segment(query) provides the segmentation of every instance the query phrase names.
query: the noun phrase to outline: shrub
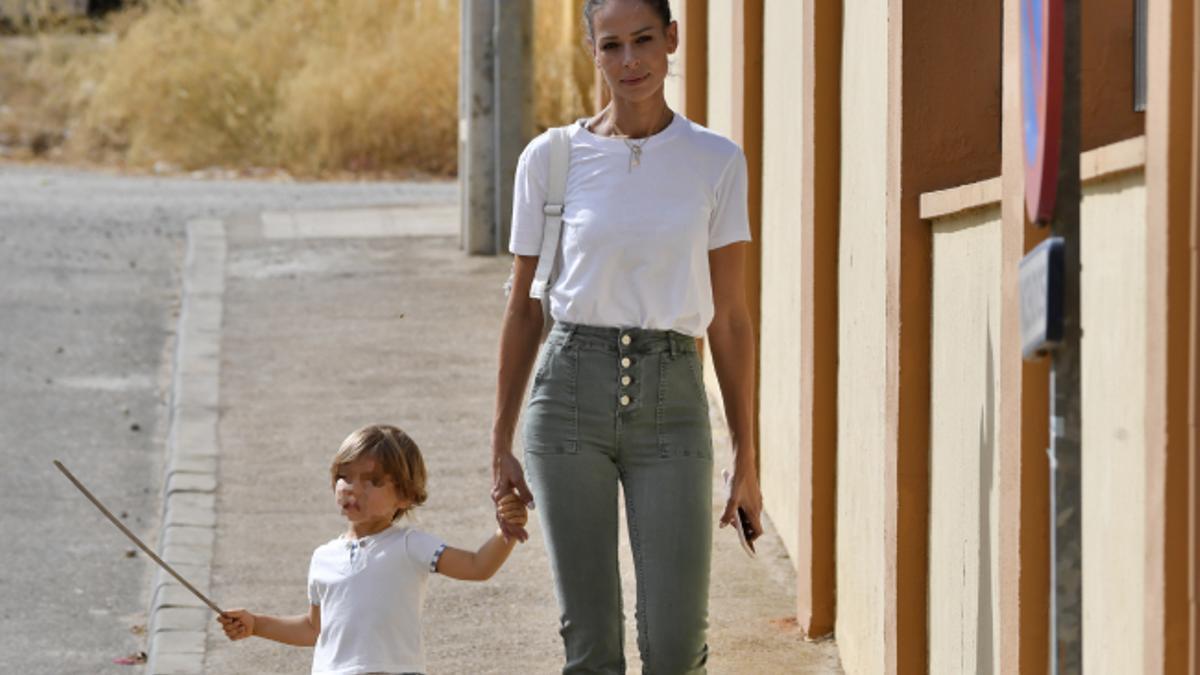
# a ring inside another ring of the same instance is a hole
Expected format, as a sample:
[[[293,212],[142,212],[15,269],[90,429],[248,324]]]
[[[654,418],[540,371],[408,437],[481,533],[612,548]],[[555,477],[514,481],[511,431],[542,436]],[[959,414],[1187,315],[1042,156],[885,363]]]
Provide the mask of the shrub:
[[[185,168],[215,166],[280,166],[304,176],[343,170],[377,172],[412,170],[439,175],[452,175],[457,160],[458,0],[148,0],[143,5],[114,20],[121,29],[115,45],[103,58],[102,75],[91,89],[75,98],[82,115],[69,143],[73,152],[145,166],[162,161]],[[591,67],[574,31],[563,30],[575,0],[535,1],[535,82],[557,83],[535,91],[535,121],[542,128],[588,113]]]

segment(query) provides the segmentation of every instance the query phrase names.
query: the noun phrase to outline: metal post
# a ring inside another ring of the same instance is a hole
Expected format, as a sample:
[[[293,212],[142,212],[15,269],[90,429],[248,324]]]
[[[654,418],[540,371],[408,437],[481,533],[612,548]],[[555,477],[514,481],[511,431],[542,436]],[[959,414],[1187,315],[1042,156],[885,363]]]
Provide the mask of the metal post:
[[[494,117],[494,138],[496,169],[494,174],[496,199],[494,253],[500,253],[507,250],[511,225],[512,195],[516,165],[521,152],[532,136],[533,127],[532,104],[532,72],[533,0],[494,0],[494,77],[496,113]]]
[[[461,247],[471,254],[493,255],[496,251],[496,183],[494,176],[496,157],[494,126],[494,52],[493,39],[495,3],[491,0],[461,0],[460,71],[459,176],[461,214]]]
[[[1082,669],[1081,445],[1080,284],[1080,0],[1064,0],[1064,14],[1062,127],[1056,205],[1050,235],[1064,238],[1065,251],[1063,343],[1054,351],[1050,381],[1051,417],[1051,444],[1049,450],[1051,489],[1051,620],[1050,673],[1080,673]]]

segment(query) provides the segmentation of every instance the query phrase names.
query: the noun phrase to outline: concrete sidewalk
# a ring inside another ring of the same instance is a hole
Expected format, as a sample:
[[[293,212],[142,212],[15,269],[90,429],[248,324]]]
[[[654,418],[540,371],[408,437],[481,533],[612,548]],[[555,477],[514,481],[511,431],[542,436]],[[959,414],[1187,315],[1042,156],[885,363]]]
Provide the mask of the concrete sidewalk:
[[[392,422],[406,429],[423,449],[429,471],[429,502],[415,514],[415,524],[460,547],[477,547],[492,531],[488,442],[507,257],[475,258],[458,251],[454,210],[446,205],[378,212],[273,214],[223,222],[223,307],[220,326],[215,525],[210,567],[212,596],[222,606],[285,614],[306,612],[305,574],[312,549],[344,529],[329,488],[327,464],[344,435],[369,422]],[[519,547],[494,580],[477,585],[433,576],[428,593],[425,629],[430,673],[554,673],[562,666],[555,601],[541,534],[534,518],[529,543]],[[716,530],[710,616],[710,673],[840,673],[833,643],[806,644],[794,626],[794,576],[780,542],[769,526],[756,562],[744,557],[731,530]],[[312,651],[254,639],[230,644],[211,620],[202,650],[160,659],[157,672],[294,673],[308,671]],[[626,607],[633,607],[634,584],[628,546],[622,550]],[[729,448],[722,421],[716,421],[717,471],[728,462]],[[627,620],[629,672],[640,672],[631,612]],[[355,228],[354,214],[370,222]]]

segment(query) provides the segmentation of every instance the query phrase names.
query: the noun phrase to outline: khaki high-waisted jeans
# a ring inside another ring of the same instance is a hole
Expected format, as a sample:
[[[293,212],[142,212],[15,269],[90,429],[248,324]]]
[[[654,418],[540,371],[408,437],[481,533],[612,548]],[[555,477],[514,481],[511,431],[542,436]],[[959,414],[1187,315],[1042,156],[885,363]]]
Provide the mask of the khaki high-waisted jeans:
[[[563,673],[623,673],[625,669],[618,549],[618,481],[623,489],[636,578],[638,644],[645,674],[668,675],[705,672],[707,612],[712,526],[712,446],[708,410],[694,338],[677,332],[596,327],[559,323],[554,326],[540,354],[524,422],[525,461],[556,583],[566,657]]]

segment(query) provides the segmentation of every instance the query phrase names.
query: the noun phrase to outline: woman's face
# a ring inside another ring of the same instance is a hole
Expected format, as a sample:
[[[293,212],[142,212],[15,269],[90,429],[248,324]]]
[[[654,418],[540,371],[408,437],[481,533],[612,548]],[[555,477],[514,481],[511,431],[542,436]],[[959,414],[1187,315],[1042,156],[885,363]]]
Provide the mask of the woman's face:
[[[602,73],[614,97],[636,102],[647,99],[661,90],[668,71],[668,55],[674,53],[678,45],[677,23],[673,22],[664,28],[661,18],[646,4],[640,0],[609,0],[592,15],[593,51],[595,63]]]

